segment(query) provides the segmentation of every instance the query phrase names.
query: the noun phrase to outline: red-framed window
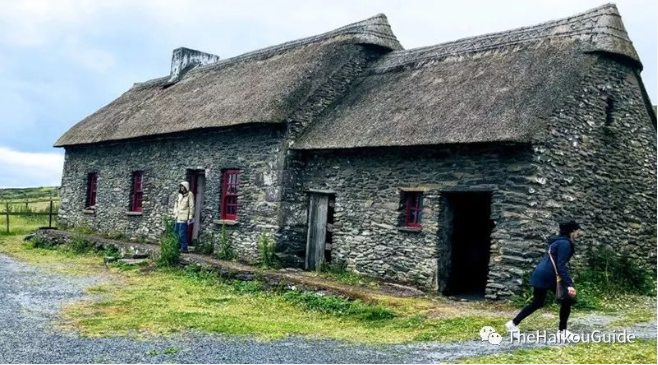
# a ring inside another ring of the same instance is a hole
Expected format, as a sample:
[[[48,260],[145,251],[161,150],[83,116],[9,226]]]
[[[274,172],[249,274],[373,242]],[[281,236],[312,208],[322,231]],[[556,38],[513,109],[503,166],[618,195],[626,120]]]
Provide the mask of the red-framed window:
[[[96,205],[97,195],[97,180],[98,176],[97,173],[89,173],[87,179],[87,190],[86,207],[93,207]]]
[[[405,194],[406,200],[406,207],[405,222],[405,226],[410,227],[421,227],[422,216],[422,212],[423,194],[420,192],[408,192]]]
[[[224,170],[222,176],[222,188],[221,209],[220,218],[227,220],[237,220],[238,212],[238,200],[239,178],[239,170]]]
[[[133,171],[132,186],[131,207],[131,211],[136,212],[142,212],[143,208],[143,171],[138,171],[134,172]]]

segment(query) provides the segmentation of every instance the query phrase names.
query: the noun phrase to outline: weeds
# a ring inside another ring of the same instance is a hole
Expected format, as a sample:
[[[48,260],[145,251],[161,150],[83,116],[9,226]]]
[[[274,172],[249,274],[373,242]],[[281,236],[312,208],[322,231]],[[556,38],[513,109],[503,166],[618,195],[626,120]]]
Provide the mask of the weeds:
[[[203,235],[197,240],[195,250],[196,252],[207,255],[212,255],[214,251],[214,242],[212,233],[207,233]]]
[[[235,258],[235,254],[232,249],[230,243],[230,236],[229,236],[225,226],[223,223],[221,230],[219,240],[219,250],[216,255],[217,258],[223,260],[232,260]]]
[[[258,248],[260,256],[261,265],[267,268],[271,267],[275,267],[277,263],[275,253],[275,244],[264,230],[258,243]]]
[[[86,238],[83,234],[76,232],[73,236],[67,248],[74,253],[78,254],[87,253],[94,249],[93,243],[86,239]]]
[[[56,245],[55,245],[49,241],[39,236],[34,236],[29,242],[30,246],[33,248],[53,249]]]
[[[177,235],[174,232],[174,220],[170,218],[163,218],[164,230],[160,240],[160,256],[158,260],[159,265],[164,267],[177,265],[180,261],[180,255],[178,239]]]

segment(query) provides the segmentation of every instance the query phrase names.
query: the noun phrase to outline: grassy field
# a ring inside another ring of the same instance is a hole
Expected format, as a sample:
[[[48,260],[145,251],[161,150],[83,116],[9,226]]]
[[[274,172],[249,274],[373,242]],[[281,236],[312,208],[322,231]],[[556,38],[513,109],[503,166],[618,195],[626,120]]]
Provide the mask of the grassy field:
[[[0,237],[0,251],[54,271],[79,275],[99,275],[112,279],[89,289],[89,293],[100,294],[100,299],[69,304],[63,314],[66,325],[88,336],[105,336],[155,334],[167,334],[188,329],[236,335],[253,335],[266,339],[297,335],[369,343],[403,343],[421,341],[457,341],[475,339],[481,326],[492,325],[502,331],[504,320],[500,315],[500,308],[514,309],[503,305],[496,305],[486,310],[474,303],[453,303],[442,299],[381,297],[368,302],[346,300],[338,297],[296,292],[279,292],[263,290],[258,282],[249,283],[225,281],[203,271],[172,269],[105,267],[101,255],[95,254],[75,255],[65,248],[49,249],[36,249],[23,242],[19,236]],[[555,315],[539,317],[533,324],[538,329],[550,326],[555,322]]]
[[[88,288],[89,292],[100,296],[91,301],[72,303],[64,311],[65,326],[79,331],[86,336],[109,336],[159,334],[168,334],[189,329],[235,335],[254,335],[264,339],[279,338],[292,335],[342,340],[365,343],[403,343],[423,341],[439,341],[446,342],[476,339],[480,328],[489,324],[504,333],[503,324],[517,309],[505,303],[457,303],[438,298],[412,298],[374,297],[368,301],[350,301],[332,296],[298,292],[280,292],[264,290],[258,282],[235,282],[222,280],[212,274],[192,268],[184,269],[177,268],[159,269],[152,266],[126,268],[121,266],[106,268],[100,253],[73,254],[69,248],[46,249],[36,248],[22,241],[20,236],[0,237],[0,251],[56,272],[77,275],[94,275],[109,278],[103,284]],[[556,321],[555,311],[549,311],[524,324],[524,331],[552,328]],[[621,318],[625,325],[646,321],[652,313],[652,308],[638,308],[626,311],[629,315]],[[576,316],[588,314],[580,311]]]
[[[652,364],[657,362],[657,340],[649,341],[639,340],[633,343],[586,343],[567,346],[550,347],[537,349],[519,350],[509,354],[500,354],[470,358],[461,362],[475,364],[524,364],[545,363],[588,364],[586,363],[609,364]]]
[[[33,188],[14,188],[0,189],[0,204],[9,201],[16,201],[35,200],[48,200],[51,196],[56,199],[58,198],[59,188],[57,187],[37,187]]]
[[[41,187],[39,188],[7,189],[0,189],[0,213],[5,212],[7,208],[7,203],[11,203],[9,207],[10,212],[49,212],[50,204],[49,200],[52,196],[54,203],[53,208],[53,212],[57,213],[59,206],[58,188],[54,187]],[[40,227],[48,226],[49,222],[48,216],[23,216],[9,215],[9,234],[26,234],[31,232]],[[0,235],[7,235],[7,215],[0,214]],[[53,217],[52,225],[56,226],[56,217]]]

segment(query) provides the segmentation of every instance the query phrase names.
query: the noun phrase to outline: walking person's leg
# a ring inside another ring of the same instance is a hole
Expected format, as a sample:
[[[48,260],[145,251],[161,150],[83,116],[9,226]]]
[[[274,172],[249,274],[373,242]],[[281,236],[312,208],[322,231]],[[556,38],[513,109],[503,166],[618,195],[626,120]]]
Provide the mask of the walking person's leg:
[[[570,301],[566,301],[568,302],[562,302],[560,307],[559,318],[559,331],[566,330],[567,328],[567,324],[569,316],[570,316],[572,304]]]
[[[515,326],[521,323],[521,321],[542,307],[543,307],[546,297],[548,289],[534,288],[533,294],[533,298],[532,302],[525,306],[519,313],[512,321]]]
[[[533,290],[533,298],[531,302],[523,308],[513,320],[507,322],[505,325],[508,331],[515,339],[519,339],[519,334],[520,332],[517,326],[521,323],[521,321],[543,306],[546,298],[547,290],[548,289],[536,288],[536,286]]]

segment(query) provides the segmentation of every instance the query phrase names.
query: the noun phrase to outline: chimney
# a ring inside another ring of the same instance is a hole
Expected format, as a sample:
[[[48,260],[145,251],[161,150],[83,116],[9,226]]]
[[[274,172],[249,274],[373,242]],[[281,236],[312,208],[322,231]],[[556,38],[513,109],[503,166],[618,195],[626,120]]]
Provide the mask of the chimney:
[[[174,50],[172,57],[170,77],[165,86],[170,86],[181,80],[185,73],[198,66],[213,63],[218,61],[220,57],[215,55],[183,47],[181,47]]]

